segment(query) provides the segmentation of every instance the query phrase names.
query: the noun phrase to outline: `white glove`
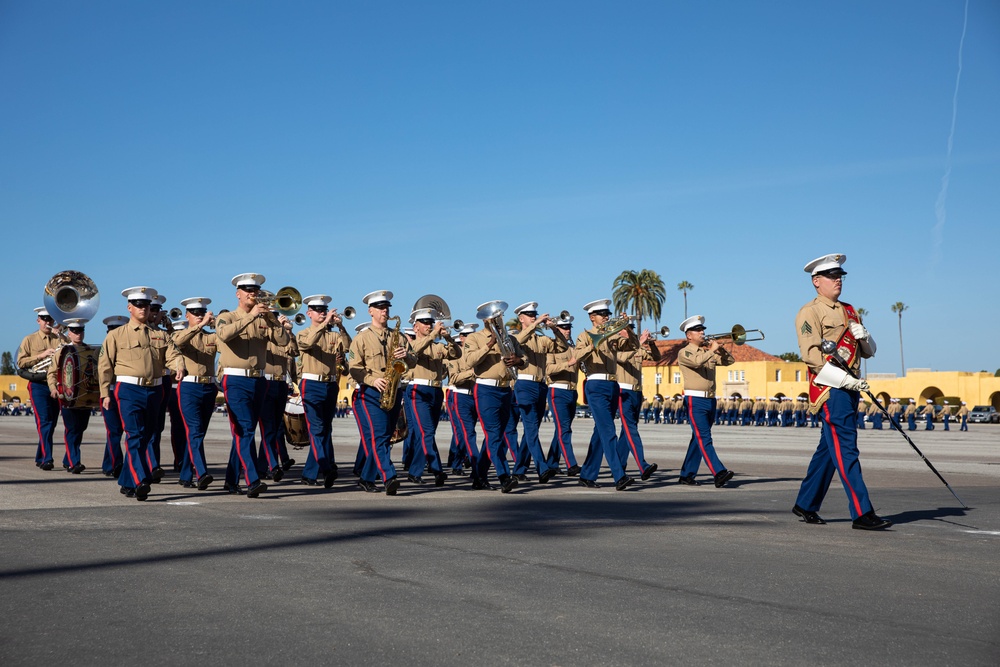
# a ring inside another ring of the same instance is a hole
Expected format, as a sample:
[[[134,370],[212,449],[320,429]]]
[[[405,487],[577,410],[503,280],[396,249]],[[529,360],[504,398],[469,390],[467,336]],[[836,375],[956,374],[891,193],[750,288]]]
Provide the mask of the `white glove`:
[[[870,358],[874,356],[877,348],[874,340],[866,328],[861,324],[854,322],[850,322],[850,329],[852,334],[858,342],[862,352],[862,356],[866,358]]]
[[[827,362],[820,371],[815,380],[817,384],[860,392],[869,390],[869,386],[867,382],[853,377],[841,368],[831,362]]]

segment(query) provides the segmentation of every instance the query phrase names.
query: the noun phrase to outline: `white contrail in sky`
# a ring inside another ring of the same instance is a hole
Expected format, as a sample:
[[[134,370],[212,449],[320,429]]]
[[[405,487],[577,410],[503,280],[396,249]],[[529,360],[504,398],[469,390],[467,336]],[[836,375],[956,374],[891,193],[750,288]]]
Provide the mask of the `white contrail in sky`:
[[[957,112],[957,105],[962,67],[962,55],[966,33],[968,17],[968,0],[966,0],[965,5],[963,24],[959,47],[958,60],[958,68],[953,97],[951,125],[947,143],[945,170],[941,182],[941,187],[935,205],[936,222],[933,228],[933,247],[932,266],[936,266],[940,260],[944,229],[947,215],[946,208],[946,203],[952,164],[952,154]]]

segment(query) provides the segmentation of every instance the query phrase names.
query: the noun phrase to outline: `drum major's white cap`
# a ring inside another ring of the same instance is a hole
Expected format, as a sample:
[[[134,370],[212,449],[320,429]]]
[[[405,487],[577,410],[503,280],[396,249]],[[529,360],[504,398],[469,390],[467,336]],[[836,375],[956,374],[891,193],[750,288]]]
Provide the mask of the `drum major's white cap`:
[[[816,258],[805,265],[804,271],[814,276],[821,272],[839,269],[844,273],[842,266],[846,261],[847,257],[843,254],[830,254]]]

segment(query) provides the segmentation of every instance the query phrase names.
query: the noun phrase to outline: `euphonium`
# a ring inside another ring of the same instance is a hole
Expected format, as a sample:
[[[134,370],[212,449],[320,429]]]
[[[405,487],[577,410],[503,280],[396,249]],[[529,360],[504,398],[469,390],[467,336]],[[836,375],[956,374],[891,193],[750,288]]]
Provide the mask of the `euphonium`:
[[[493,334],[502,358],[506,358],[516,354],[516,350],[504,322],[504,312],[509,305],[505,302],[497,300],[488,302],[480,306],[476,317],[484,321],[484,325]],[[517,369],[513,367],[506,367],[512,380],[517,380]]]
[[[597,327],[597,334],[588,331],[587,333],[596,351],[600,343],[604,340],[624,330],[629,324],[631,318],[627,315],[623,315],[617,318],[612,318],[603,324]]]
[[[394,407],[398,388],[403,375],[410,368],[404,359],[396,359],[390,357],[400,345],[400,335],[401,321],[399,316],[389,317],[389,320],[395,320],[396,326],[390,330],[388,343],[386,347],[386,353],[389,358],[386,359],[386,368],[384,376],[387,384],[381,396],[380,407],[384,410],[389,411]]]

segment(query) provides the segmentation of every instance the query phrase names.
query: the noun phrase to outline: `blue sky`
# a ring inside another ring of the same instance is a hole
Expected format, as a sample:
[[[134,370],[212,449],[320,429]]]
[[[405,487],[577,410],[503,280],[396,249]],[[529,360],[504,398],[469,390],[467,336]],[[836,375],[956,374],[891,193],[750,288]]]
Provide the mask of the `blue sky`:
[[[13,351],[33,326],[46,279],[64,268],[87,272],[103,291],[100,317],[125,311],[119,290],[134,284],[154,285],[175,305],[185,296],[211,296],[217,308],[234,306],[231,276],[249,270],[267,275],[267,286],[330,293],[342,308],[375,288],[395,291],[395,313],[408,316],[411,304],[426,292],[445,296],[455,316],[468,320],[483,300],[536,301],[552,313],[567,308],[581,319],[583,303],[610,295],[612,280],[624,269],[654,269],[669,287],[663,322],[675,331],[684,314],[677,282],[690,280],[689,312],[706,315],[711,331],[726,331],[736,322],[766,331],[761,348],[775,354],[796,349],[793,316],[814,293],[801,266],[827,251],[848,254],[844,299],[871,312],[866,321],[880,345],[868,372],[899,372],[897,321],[889,306],[902,300],[906,365],[946,371],[1000,368],[995,268],[1000,238],[1000,4],[970,0],[959,77],[964,2],[452,2],[4,2],[0,5],[0,211],[8,287],[3,292],[0,349]]]

